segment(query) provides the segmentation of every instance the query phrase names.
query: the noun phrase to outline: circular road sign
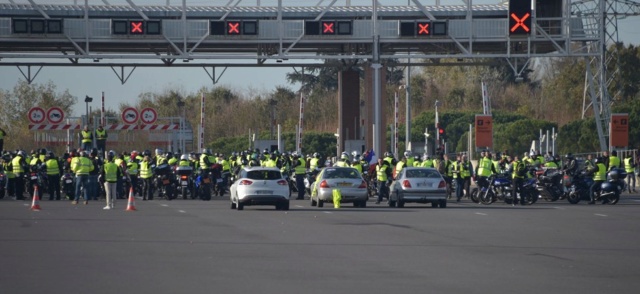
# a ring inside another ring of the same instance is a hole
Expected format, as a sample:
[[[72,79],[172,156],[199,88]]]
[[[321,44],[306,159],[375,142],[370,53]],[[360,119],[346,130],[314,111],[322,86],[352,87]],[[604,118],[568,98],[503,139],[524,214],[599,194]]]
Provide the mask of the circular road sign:
[[[47,112],[47,118],[49,122],[53,124],[57,124],[61,123],[64,119],[64,113],[61,108],[57,107],[51,107]]]
[[[29,110],[28,115],[29,121],[34,124],[39,124],[45,121],[46,117],[44,109],[40,107],[33,107]]]
[[[140,113],[141,119],[144,124],[152,124],[156,122],[157,118],[157,113],[155,109],[151,108],[144,108]]]
[[[124,109],[122,113],[122,121],[128,124],[134,124],[138,121],[139,117],[138,111],[134,108],[131,107]]]

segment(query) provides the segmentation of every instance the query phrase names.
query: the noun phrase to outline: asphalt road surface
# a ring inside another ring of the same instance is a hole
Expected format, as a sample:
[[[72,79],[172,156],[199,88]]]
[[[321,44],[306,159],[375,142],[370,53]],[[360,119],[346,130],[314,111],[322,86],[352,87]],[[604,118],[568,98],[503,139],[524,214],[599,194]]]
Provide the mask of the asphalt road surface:
[[[119,200],[115,210],[105,211],[103,201],[75,206],[66,201],[40,201],[41,212],[30,211],[30,203],[6,199],[0,200],[0,293],[360,293],[639,293],[640,282],[640,196],[624,194],[622,200],[616,205],[540,201],[533,206],[513,207],[500,203],[485,206],[464,200],[460,203],[450,202],[446,209],[432,208],[428,205],[408,204],[404,209],[390,208],[369,202],[367,208],[353,208],[346,203],[341,209],[310,207],[309,202],[292,200],[290,211],[277,211],[270,207],[246,207],[244,211],[231,210],[227,196],[207,202],[192,200],[173,200],[136,201],[138,212],[125,212],[126,201]]]

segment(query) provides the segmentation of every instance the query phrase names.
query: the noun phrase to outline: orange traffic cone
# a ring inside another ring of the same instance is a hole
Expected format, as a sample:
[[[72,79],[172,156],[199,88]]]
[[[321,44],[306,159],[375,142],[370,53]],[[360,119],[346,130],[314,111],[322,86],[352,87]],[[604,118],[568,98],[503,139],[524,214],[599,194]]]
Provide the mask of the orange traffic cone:
[[[32,211],[40,211],[41,209],[39,204],[39,200],[40,200],[38,195],[39,193],[37,184],[34,188],[34,192],[33,197],[31,208]]]
[[[126,211],[136,211],[134,195],[133,188],[130,188],[130,191]]]

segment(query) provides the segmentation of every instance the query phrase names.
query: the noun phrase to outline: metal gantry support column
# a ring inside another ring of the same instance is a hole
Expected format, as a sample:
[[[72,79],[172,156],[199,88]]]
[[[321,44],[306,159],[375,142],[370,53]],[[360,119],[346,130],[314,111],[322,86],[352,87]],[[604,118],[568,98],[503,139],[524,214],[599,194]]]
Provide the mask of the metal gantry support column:
[[[378,156],[382,156],[381,142],[382,138],[377,134],[384,133],[377,131],[386,127],[382,126],[381,111],[381,98],[380,87],[381,83],[380,78],[380,70],[383,66],[380,64],[379,41],[379,33],[377,19],[377,0],[372,0],[373,4],[373,30],[374,34],[373,39],[373,62],[371,66],[374,70],[373,92],[374,94],[374,109],[373,148]]]

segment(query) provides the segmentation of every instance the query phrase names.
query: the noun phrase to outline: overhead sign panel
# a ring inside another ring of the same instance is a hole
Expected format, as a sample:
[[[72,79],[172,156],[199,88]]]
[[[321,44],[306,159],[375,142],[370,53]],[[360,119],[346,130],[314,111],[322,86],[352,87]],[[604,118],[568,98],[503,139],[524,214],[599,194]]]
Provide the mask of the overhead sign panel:
[[[161,21],[157,20],[151,20],[147,21],[141,20],[112,20],[112,34],[119,35],[158,35],[162,33],[161,25]]]
[[[509,35],[530,35],[531,31],[532,23],[532,0],[509,0]]]
[[[400,21],[398,30],[401,37],[418,37],[447,36],[447,22],[445,21],[417,20],[419,21]]]
[[[54,19],[32,18],[12,18],[12,34],[63,34],[63,23],[61,19]]]
[[[353,35],[353,25],[352,21],[348,20],[324,20],[320,21],[305,21],[305,35]]]
[[[229,36],[252,35],[258,35],[258,21],[250,21],[230,20],[228,21],[210,21],[210,35],[217,36]]]

